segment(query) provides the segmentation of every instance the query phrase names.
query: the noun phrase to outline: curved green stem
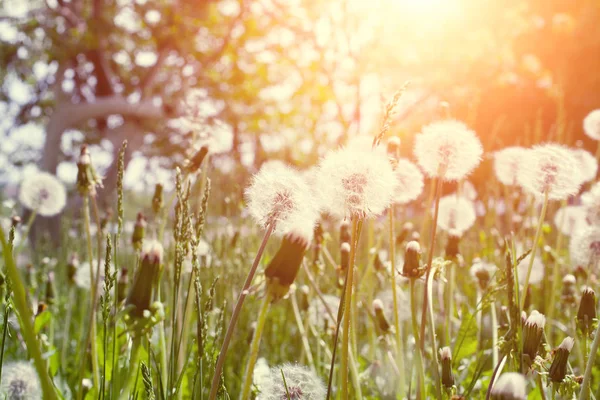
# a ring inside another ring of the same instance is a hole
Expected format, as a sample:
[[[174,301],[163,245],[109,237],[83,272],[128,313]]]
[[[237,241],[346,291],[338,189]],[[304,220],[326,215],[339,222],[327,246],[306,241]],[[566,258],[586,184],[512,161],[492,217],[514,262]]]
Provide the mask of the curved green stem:
[[[403,399],[405,392],[405,381],[404,372],[405,374],[403,347],[400,322],[399,322],[397,290],[396,278],[395,251],[394,216],[394,206],[392,205],[389,209],[389,251],[391,266],[390,274],[392,290],[394,315],[394,323],[396,343],[396,359],[398,363],[398,372],[399,370],[398,385],[399,397]]]
[[[21,331],[28,351],[32,357],[41,382],[44,399],[53,400],[57,399],[57,395],[53,384],[47,370],[46,362],[44,361],[40,347],[34,332],[33,319],[32,313],[27,303],[26,292],[19,272],[16,267],[10,248],[6,240],[3,229],[0,226],[0,241],[2,245],[4,259],[6,266],[7,275],[11,282],[15,308],[20,317]]]
[[[530,257],[527,273],[525,279],[523,290],[521,297],[520,306],[520,311],[523,311],[524,306],[528,288],[531,273],[535,257],[537,252],[538,244],[540,237],[541,237],[542,227],[546,214],[548,202],[548,191],[544,191],[544,196],[542,208],[540,214],[531,252]]]
[[[592,343],[587,362],[583,381],[581,385],[581,391],[579,396],[579,400],[587,400],[590,395],[590,385],[592,377],[592,371],[594,366],[597,353],[600,342],[600,325],[599,323],[594,335],[594,339]]]
[[[416,300],[415,279],[410,279],[411,308],[412,324],[412,328],[415,341],[416,349],[415,355],[417,364],[417,376],[418,384],[417,399],[425,398],[425,378],[423,366],[423,355],[421,349],[419,345],[420,342],[419,337],[419,326],[417,320],[417,307]]]
[[[246,368],[244,382],[242,388],[241,400],[245,400],[249,399],[253,378],[254,367],[256,363],[258,356],[260,344],[269,309],[270,307],[272,298],[268,290],[264,298],[261,306],[255,330],[250,348],[250,353]]]
[[[261,258],[269,238],[274,228],[274,224],[270,223],[260,245],[260,246],[252,266],[248,274],[244,285],[240,293],[231,318],[217,361],[211,387],[211,391],[209,396],[209,400],[213,400],[216,398],[226,354],[243,304],[246,297]]]

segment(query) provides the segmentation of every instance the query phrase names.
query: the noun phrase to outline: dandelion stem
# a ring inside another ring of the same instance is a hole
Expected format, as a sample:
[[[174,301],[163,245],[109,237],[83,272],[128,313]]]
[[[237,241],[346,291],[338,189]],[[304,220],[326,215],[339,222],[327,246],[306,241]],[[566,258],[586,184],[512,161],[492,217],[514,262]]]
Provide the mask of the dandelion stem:
[[[81,358],[79,369],[79,377],[78,382],[81,382],[83,378],[87,356],[87,347],[91,344],[91,353],[93,372],[93,377],[94,387],[99,391],[99,377],[98,364],[96,350],[96,342],[95,340],[96,334],[95,301],[97,288],[97,277],[94,276],[93,255],[91,233],[89,207],[89,195],[85,195],[84,200],[83,209],[84,223],[86,234],[88,260],[89,264],[91,281],[91,296],[88,329],[81,343],[82,347],[80,350]],[[77,398],[81,400],[83,393],[83,387],[80,385]]]
[[[549,305],[547,312],[547,316],[548,320],[552,322],[554,317],[554,311],[556,299],[556,294],[558,291],[558,285],[561,262],[561,254],[560,256],[564,236],[562,232],[562,229],[564,225],[564,220],[566,217],[566,213],[563,208],[563,211],[559,223],[560,227],[557,240],[556,249],[555,248],[557,257],[553,264],[552,282]],[[548,335],[552,343],[553,341],[553,330],[555,324],[551,323],[549,329]],[[567,205],[566,200],[563,200],[561,206],[564,207]]]
[[[256,363],[258,356],[260,344],[269,309],[272,301],[272,297],[269,291],[267,289],[267,293],[264,298],[261,306],[256,326],[250,348],[250,353],[246,368],[246,371],[244,381],[242,388],[241,400],[245,400],[249,399],[253,378],[254,367]]]
[[[43,358],[40,347],[34,332],[33,322],[33,316],[26,299],[26,292],[18,270],[17,270],[11,250],[6,240],[3,229],[0,226],[0,242],[2,246],[7,275],[11,282],[13,293],[14,304],[20,318],[21,327],[21,331],[28,351],[34,359],[34,363],[41,382],[44,399],[53,400],[57,399],[57,395],[50,377],[48,373],[46,363]]]
[[[538,386],[541,396],[542,400],[546,400],[546,395],[544,389],[543,381],[542,380],[542,376],[539,374],[537,374],[537,380]]]
[[[344,299],[344,310],[343,321],[344,323],[342,340],[341,375],[341,395],[343,399],[348,399],[348,355],[350,348],[350,330],[352,299],[354,268],[357,242],[356,244],[358,228],[358,216],[352,216],[352,238],[350,254],[350,261],[348,267],[346,289]]]
[[[393,205],[388,209],[389,221],[389,254],[391,266],[390,276],[391,280],[394,315],[394,323],[396,343],[396,359],[398,363],[398,369],[399,373],[398,382],[399,397],[403,399],[405,392],[405,379],[404,375],[405,371],[404,362],[404,353],[403,355],[401,328],[399,320],[398,309],[397,287],[396,280],[395,249],[394,216],[394,207]]]
[[[2,335],[2,339],[0,351],[0,383],[1,381],[2,373],[5,349],[5,343],[8,330],[8,322],[10,311],[10,305],[9,301],[5,302],[5,307],[3,320]]]
[[[75,302],[75,287],[70,284],[68,291],[68,301],[66,309],[67,314],[65,320],[63,333],[62,350],[61,366],[63,369],[63,371],[66,371],[68,350],[69,350],[68,342],[70,335],[70,331],[73,307],[72,306]]]
[[[129,399],[131,394],[133,394],[135,399],[135,389],[139,367],[139,361],[140,351],[142,347],[142,342],[143,336],[135,336],[133,340],[130,358],[129,367],[127,374],[127,379],[125,387],[119,398],[121,400],[125,400]]]
[[[429,244],[428,255],[426,267],[427,270],[426,275],[426,283],[429,278],[431,272],[437,227],[437,223],[439,208],[439,203],[442,186],[442,173],[438,173],[438,177],[434,178],[437,180],[435,195],[435,200],[434,213],[432,223],[431,234]],[[425,291],[423,297],[421,328],[420,333],[420,344],[421,352],[424,353],[425,337],[425,328],[427,320],[427,291]],[[434,332],[431,333],[433,336]]]
[[[442,399],[441,385],[437,352],[438,347],[437,346],[435,325],[434,316],[432,296],[433,277],[435,272],[433,269],[426,283],[426,292],[428,300],[429,317],[429,321],[431,333],[430,335],[431,339],[432,351],[433,355],[432,355],[434,371],[434,375],[433,377],[435,381],[436,394],[438,399]]]
[[[213,400],[216,398],[226,354],[231,338],[245,299],[263,253],[269,238],[274,228],[274,223],[270,223],[264,236],[252,266],[248,274],[243,287],[240,293],[231,318],[217,361],[210,391],[209,400]]]
[[[301,336],[304,349],[307,358],[310,365],[312,369],[316,372],[316,366],[312,354],[306,331],[300,313],[295,293],[290,295],[294,315],[298,328],[298,330]]]
[[[412,324],[412,328],[415,341],[417,347],[415,357],[416,355],[417,369],[417,379],[418,383],[417,394],[417,399],[424,398],[425,394],[425,379],[423,366],[422,353],[421,349],[419,345],[420,342],[419,337],[419,326],[417,320],[417,312],[416,295],[415,280],[413,277],[410,281],[411,307]]]
[[[530,277],[535,258],[537,252],[538,242],[540,238],[542,230],[542,227],[545,217],[549,198],[548,197],[549,194],[547,190],[544,193],[543,203],[538,222],[537,227],[533,243],[533,247],[530,256],[528,268],[524,284],[522,295],[520,301],[520,311],[523,311],[524,307],[529,284]]]
[[[490,305],[491,318],[492,322],[492,355],[493,365],[497,365],[499,356],[498,349],[498,323],[495,303],[492,301]]]
[[[445,335],[446,333],[445,342],[446,346],[450,346],[452,331],[451,326],[452,322],[453,306],[454,295],[453,295],[455,283],[456,275],[456,265],[453,263],[448,266],[449,274],[448,283],[446,287],[446,306],[447,308],[445,318]]]

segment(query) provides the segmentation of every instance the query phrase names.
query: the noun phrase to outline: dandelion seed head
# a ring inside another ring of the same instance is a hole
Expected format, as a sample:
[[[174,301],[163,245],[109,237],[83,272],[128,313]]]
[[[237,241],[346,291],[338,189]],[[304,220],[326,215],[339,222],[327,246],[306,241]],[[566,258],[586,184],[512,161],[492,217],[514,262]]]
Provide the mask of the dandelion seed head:
[[[592,181],[595,179],[598,171],[598,163],[595,157],[589,152],[583,149],[577,148],[579,149],[573,149],[572,152],[579,165],[579,173],[581,177],[582,182],[584,183]]]
[[[469,271],[472,278],[483,286],[487,287],[491,278],[496,272],[497,268],[495,264],[490,263],[480,260],[475,260]]]
[[[288,399],[295,400],[323,400],[326,395],[326,389],[324,384],[314,371],[306,367],[294,364],[286,364],[271,368],[269,376],[262,381],[262,386],[256,400],[284,400]],[[285,384],[282,377],[285,376]]]
[[[502,374],[495,383],[491,391],[491,400],[527,400],[526,385],[526,381],[523,375],[515,372],[508,372]]]
[[[570,149],[561,145],[552,143],[535,146],[523,161],[523,165],[517,177],[519,185],[526,191],[539,197],[547,191],[549,200],[561,200],[577,193],[582,183],[581,175],[578,162]]]
[[[539,255],[536,255],[534,259],[531,271],[529,283],[531,285],[535,285],[540,283],[544,277],[545,269],[542,259]],[[531,253],[521,260],[517,266],[517,271],[519,283],[521,286],[524,284],[528,269],[531,257]],[[516,246],[517,256],[519,256],[524,253],[524,246],[518,243]]]
[[[498,180],[505,185],[517,185],[517,178],[522,167],[524,161],[528,155],[529,149],[515,146],[516,147],[508,147],[494,153],[494,159],[493,164],[494,172]]]
[[[418,198],[422,192],[424,186],[423,175],[417,166],[413,163],[401,157],[397,162],[395,169],[397,184],[393,199],[394,203],[401,204],[405,204]]]
[[[24,361],[17,361],[4,364],[2,372],[2,381],[0,385],[0,397],[4,399],[11,400],[42,399],[42,393],[40,381],[34,366],[28,362]]]
[[[600,225],[600,183],[595,183],[590,189],[590,190],[582,194],[581,198],[582,204],[585,208],[586,212],[586,218],[588,223],[594,225]]]
[[[572,266],[576,266],[587,267],[590,263],[593,267],[600,261],[600,227],[596,226],[590,226],[575,232],[571,238],[570,247],[569,247]]]
[[[583,125],[584,131],[586,135],[594,140],[600,140],[600,108],[592,111],[585,117],[583,121]]]
[[[586,219],[586,211],[585,207],[579,206],[564,206],[557,211],[554,218],[554,223],[558,230],[563,234],[569,236],[581,229],[584,229],[588,225]]]
[[[296,225],[304,220],[302,216],[310,216],[308,223],[311,227],[305,227],[306,230],[312,230],[312,225],[316,219],[318,209],[310,188],[299,172],[281,163],[268,163],[261,168],[259,172],[255,174],[250,185],[246,190],[247,206],[250,214],[260,226],[266,228],[271,222],[275,224],[274,234],[285,234]]]
[[[399,321],[408,321],[411,317],[410,300],[408,295],[404,291],[401,286],[397,285],[396,290],[398,309],[398,313]],[[394,321],[394,310],[393,293],[392,289],[387,289],[378,293],[376,297],[380,300],[385,317],[390,321]]]
[[[454,120],[446,120],[432,123],[424,127],[421,133],[416,136],[414,151],[418,164],[429,177],[439,177],[445,180],[460,180],[469,174],[479,165],[483,151],[481,143],[475,132],[469,129],[464,123]]]
[[[476,215],[474,203],[466,198],[453,194],[441,198],[439,202],[438,223],[439,228],[447,232],[453,231],[456,235],[461,236],[469,229],[472,227],[476,220]]]
[[[76,286],[82,289],[87,290],[91,290],[92,280],[90,273],[90,265],[88,261],[86,261],[81,263],[77,268],[75,274],[73,278]],[[94,274],[96,271],[97,263],[94,259],[93,264]],[[100,261],[101,269],[101,274],[103,271],[104,261],[102,260]],[[102,275],[98,281],[98,285],[99,287],[101,282],[104,278]]]
[[[354,146],[350,146],[330,153],[321,161],[317,185],[323,207],[330,214],[339,218],[358,216],[362,218],[369,218],[379,215],[391,204],[396,184],[396,176],[385,152],[375,149],[359,149]]]
[[[21,184],[19,195],[19,200],[27,209],[34,210],[41,216],[50,217],[56,215],[62,211],[66,204],[66,189],[60,180],[50,173],[44,172],[38,172],[25,178]]]
[[[162,262],[164,250],[162,245],[159,241],[155,240],[148,240],[150,241],[145,241],[142,249],[141,256],[141,260],[146,260],[151,263],[156,264],[161,264]]]

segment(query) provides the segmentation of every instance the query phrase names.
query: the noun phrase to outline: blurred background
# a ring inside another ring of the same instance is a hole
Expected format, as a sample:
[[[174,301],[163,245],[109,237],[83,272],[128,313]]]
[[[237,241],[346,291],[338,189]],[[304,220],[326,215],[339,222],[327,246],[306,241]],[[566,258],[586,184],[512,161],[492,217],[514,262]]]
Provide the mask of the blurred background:
[[[172,187],[173,169],[208,143],[215,201],[223,204],[241,194],[248,176],[267,160],[280,159],[305,169],[326,152],[358,134],[372,134],[379,129],[384,103],[407,84],[389,134],[401,137],[405,156],[412,155],[412,137],[424,123],[448,116],[463,120],[479,133],[487,153],[510,144],[526,145],[551,139],[596,151],[596,146],[583,135],[582,118],[600,105],[600,1],[589,0],[283,0],[0,0],[0,184],[7,198],[13,195],[23,175],[41,169],[55,173],[67,183],[75,183],[75,163],[80,144],[89,143],[93,161],[105,178],[101,199],[114,196],[116,165],[113,161],[124,139],[128,140],[125,185],[130,189],[151,193],[156,182]],[[472,180],[484,175],[485,163]]]

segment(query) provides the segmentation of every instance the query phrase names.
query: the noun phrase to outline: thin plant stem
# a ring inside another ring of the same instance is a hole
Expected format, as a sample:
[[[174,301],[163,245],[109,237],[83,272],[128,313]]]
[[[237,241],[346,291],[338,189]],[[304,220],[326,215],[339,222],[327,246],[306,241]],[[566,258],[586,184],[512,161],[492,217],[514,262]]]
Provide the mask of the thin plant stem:
[[[117,339],[118,321],[116,317],[115,318],[112,330],[112,358],[111,362],[112,368],[111,391],[111,398],[116,399],[119,392],[119,374],[114,373],[118,367],[118,358],[116,349],[117,345]],[[115,271],[119,269],[115,267],[119,265],[117,256],[120,239],[120,234],[118,231],[114,240],[113,260],[114,258]],[[118,281],[114,286],[113,315],[117,315],[119,301],[118,290]]]
[[[493,365],[497,365],[499,356],[498,349],[498,323],[495,303],[492,301],[490,305],[491,312],[492,328],[492,355]]]
[[[34,360],[34,364],[41,382],[44,399],[53,400],[57,400],[57,394],[51,379],[48,373],[46,363],[43,358],[39,344],[34,332],[33,317],[26,298],[26,292],[20,274],[15,265],[11,250],[7,242],[3,229],[0,226],[0,242],[2,246],[7,275],[11,282],[15,308],[20,318],[21,330],[27,349]]]
[[[437,180],[435,196],[434,216],[433,214],[431,233],[429,244],[428,254],[426,268],[427,268],[426,275],[426,282],[429,278],[432,267],[433,256],[435,245],[435,240],[437,229],[437,223],[439,208],[439,203],[441,192],[443,179],[442,178],[443,174],[438,172],[438,177],[434,178]],[[420,344],[421,352],[424,353],[425,335],[425,328],[427,320],[427,291],[425,291],[423,297],[421,328],[420,333]],[[433,336],[434,332],[431,333]]]
[[[398,363],[398,372],[399,370],[398,385],[399,397],[403,399],[405,392],[405,373],[403,347],[400,322],[398,312],[398,302],[397,293],[395,255],[394,210],[393,204],[388,210],[389,218],[389,251],[391,267],[390,276],[391,280],[394,315],[394,323],[396,343],[396,359]]]
[[[70,336],[70,331],[73,307],[71,305],[75,304],[75,287],[72,285],[70,285],[68,291],[68,303],[66,309],[67,314],[65,320],[63,334],[62,347],[61,368],[66,371],[67,362],[68,344],[68,340]]]
[[[167,353],[166,339],[165,330],[165,322],[164,320],[159,323],[159,334],[160,358],[160,362],[161,376],[162,382],[166,384],[168,378]],[[161,300],[161,287],[160,283],[157,287],[157,298],[160,303]]]
[[[538,385],[542,400],[546,400],[546,396],[542,379],[542,375],[541,374],[537,374],[537,381]]]
[[[446,303],[447,311],[445,317],[445,341],[446,347],[450,345],[452,335],[452,331],[451,326],[453,310],[454,290],[456,275],[456,265],[453,263],[448,266],[449,272],[449,276],[448,283],[446,286]]]
[[[252,266],[249,272],[244,285],[240,293],[231,318],[217,361],[209,395],[209,400],[214,400],[216,397],[221,377],[221,371],[222,371],[226,355],[233,333],[236,324],[244,302],[261,258],[269,238],[274,228],[274,223],[270,223],[264,236]]]
[[[14,254],[13,252],[15,259],[22,249],[31,229],[32,226],[36,218],[37,214],[37,210],[32,210],[24,230],[21,236],[21,242],[17,248],[15,249]]]
[[[301,338],[307,359],[312,369],[316,372],[316,366],[312,354],[306,331],[300,313],[295,293],[290,295],[291,299],[292,307],[294,314],[295,318]]]
[[[87,346],[91,344],[91,354],[92,362],[94,387],[99,391],[99,378],[98,363],[96,351],[96,342],[95,338],[96,334],[95,301],[97,289],[97,283],[95,275],[94,277],[93,255],[91,233],[89,207],[89,195],[84,195],[83,212],[87,246],[87,252],[90,271],[90,275],[92,284],[91,291],[90,311],[87,331],[81,343],[81,359],[79,369],[79,383],[82,380],[84,375],[87,351]],[[83,393],[83,388],[81,384],[77,398],[81,400]]]
[[[560,254],[562,249],[562,244],[564,236],[562,232],[562,229],[564,225],[564,220],[566,217],[566,212],[563,211],[560,221],[559,220],[560,227],[557,239],[556,249],[555,250],[557,255],[556,259],[553,264],[552,283],[550,295],[550,299],[548,308],[547,313],[547,317],[548,321],[553,321],[554,315],[554,311],[556,299],[556,294],[558,290],[558,283],[559,279],[561,262],[561,258]],[[552,323],[549,328],[548,336],[549,336],[551,342],[553,342],[553,330],[554,326]],[[563,200],[561,206],[564,207],[567,205],[566,200]]]
[[[543,223],[545,218],[549,197],[548,199],[549,194],[547,190],[544,193],[543,203],[539,218],[537,227],[533,243],[533,247],[531,252],[530,257],[528,268],[524,283],[522,295],[520,301],[520,311],[523,311],[529,283],[531,273],[535,257],[537,252],[538,242],[541,236],[542,228]]]
[[[347,399],[349,394],[348,385],[348,354],[350,350],[350,323],[351,315],[353,283],[355,256],[356,258],[356,239],[358,228],[358,216],[352,216],[352,239],[350,254],[350,261],[348,266],[349,270],[348,269],[346,288],[344,299],[343,331],[342,342],[341,366],[340,370],[341,376],[341,395],[343,399]]]
[[[10,310],[9,302],[5,302],[5,311],[3,320],[2,335],[2,339],[0,351],[0,383],[1,381],[2,373],[4,356],[5,348],[5,343],[8,330],[8,322]]]
[[[262,335],[267,318],[268,313],[272,301],[272,297],[268,289],[261,306],[254,333],[250,348],[250,353],[246,368],[242,392],[241,396],[241,400],[246,400],[250,398],[250,394],[253,378],[254,367],[256,363],[258,356]]]
[[[419,326],[417,320],[417,310],[416,297],[415,278],[411,279],[410,280],[411,308],[412,323],[412,327],[415,343],[417,347],[415,355],[417,364],[417,379],[418,383],[417,388],[417,399],[422,399],[425,395],[425,378],[423,366],[423,355],[421,349],[419,345],[420,342],[419,337]]]
[[[436,394],[438,399],[442,398],[440,375],[437,354],[438,345],[437,347],[435,324],[432,295],[433,277],[435,272],[433,269],[429,279],[426,283],[426,290],[428,301],[429,317],[429,321],[431,333],[430,335],[431,339],[433,367],[434,371],[433,377],[435,381]]]

